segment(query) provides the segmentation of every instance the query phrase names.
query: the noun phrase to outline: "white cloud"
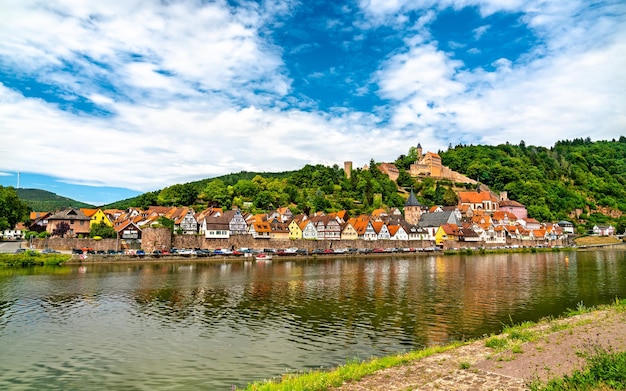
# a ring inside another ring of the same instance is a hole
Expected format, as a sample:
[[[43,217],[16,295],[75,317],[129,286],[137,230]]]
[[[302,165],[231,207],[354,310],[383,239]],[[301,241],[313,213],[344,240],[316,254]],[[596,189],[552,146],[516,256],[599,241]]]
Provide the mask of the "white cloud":
[[[291,2],[274,1],[231,9],[224,0],[205,4],[196,1],[164,2],[117,1],[107,2],[62,1],[44,3],[14,0],[0,14],[0,62],[5,66],[63,89],[66,100],[84,98],[113,114],[102,118],[60,109],[56,104],[24,96],[0,83],[0,170],[34,172],[61,178],[66,181],[123,187],[146,191],[192,180],[239,171],[275,171],[297,169],[308,163],[338,164],[351,159],[357,168],[372,159],[392,160],[418,141],[429,150],[443,149],[450,143],[495,143],[524,140],[528,144],[551,145],[557,140],[576,137],[611,138],[626,130],[626,56],[626,32],[623,13],[616,12],[617,2],[606,9],[585,10],[583,2],[435,0],[405,1],[361,1],[364,17],[360,27],[388,24],[402,36],[404,48],[383,55],[377,71],[362,85],[354,84],[358,94],[377,90],[384,102],[370,114],[339,107],[329,112],[314,111],[317,102],[291,93],[291,83],[281,56],[290,48],[277,48],[265,35],[272,12],[287,13],[293,9]],[[493,63],[495,70],[468,70],[448,53],[439,49],[428,28],[442,7],[478,6],[484,15],[503,10],[523,13],[521,20],[541,38],[542,46],[531,51],[521,60],[502,58]],[[305,52],[318,43],[313,42],[292,50]],[[419,10],[418,19],[406,17],[410,10]]]
[[[492,25],[483,25],[473,30],[474,36],[475,39],[478,40],[488,31],[491,26]]]
[[[250,108],[241,109],[234,107],[216,110],[203,104],[188,105],[183,102],[174,102],[165,107],[138,106],[127,103],[111,103],[117,115],[112,119],[78,116],[58,110],[54,105],[35,99],[28,99],[0,85],[0,127],[8,131],[2,134],[2,145],[20,145],[28,139],[28,155],[18,148],[7,150],[3,157],[3,167],[8,171],[21,170],[59,177],[67,182],[123,187],[141,191],[147,191],[178,183],[244,170],[275,171],[297,169],[306,164],[328,163],[339,164],[346,160],[381,156],[380,130],[376,129],[377,118],[371,115],[349,112],[335,116],[291,110]],[[394,159],[397,151],[406,149],[403,139],[391,132],[383,144],[394,152],[384,157]]]
[[[202,4],[192,1],[169,3],[113,2],[105,7],[96,2],[47,2],[45,7],[38,7],[34,1],[16,1],[8,7],[12,11],[0,17],[0,56],[18,69],[38,75],[42,81],[60,83],[77,94],[85,94],[85,80],[80,76],[97,76],[108,81],[118,88],[132,87],[141,91],[140,96],[154,88],[185,94],[189,89],[221,91],[233,98],[255,99],[249,91],[263,90],[281,96],[287,93],[290,82],[281,71],[280,51],[260,38],[258,32],[266,15],[252,7],[229,8],[224,1]],[[65,70],[65,64],[77,64],[81,69]]]
[[[378,73],[381,96],[395,102],[389,111],[392,125],[419,133],[436,131],[441,144],[454,143],[486,143],[493,144],[523,140],[536,145],[552,146],[556,140],[590,136],[594,139],[616,138],[626,130],[626,80],[626,25],[622,6],[612,5],[585,9],[585,4],[579,2],[525,3],[513,1],[454,2],[454,6],[475,4],[485,8],[485,14],[504,9],[523,10],[527,12],[523,18],[542,38],[544,45],[533,50],[516,62],[503,57],[494,62],[495,70],[490,72],[482,69],[468,71],[446,53],[438,49],[435,42],[424,41],[420,33],[417,40],[406,39],[407,47],[405,51],[391,56]],[[409,7],[405,5],[396,4],[396,11]],[[475,32],[478,36],[486,31],[484,27]]]

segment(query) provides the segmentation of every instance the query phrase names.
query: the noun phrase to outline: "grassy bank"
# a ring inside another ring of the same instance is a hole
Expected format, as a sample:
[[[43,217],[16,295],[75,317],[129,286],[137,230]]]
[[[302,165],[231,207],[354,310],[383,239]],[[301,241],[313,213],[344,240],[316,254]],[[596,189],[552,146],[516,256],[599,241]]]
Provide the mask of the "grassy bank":
[[[574,241],[577,246],[588,246],[607,245],[620,244],[624,242],[616,237],[602,236],[584,236],[575,239]]]
[[[536,383],[530,385],[531,391],[601,391],[622,390],[626,389],[626,352],[612,352],[604,350],[599,350],[592,356],[588,358],[589,366],[584,370],[580,371],[576,371],[571,375],[567,375],[560,379],[556,379],[551,381],[546,384]]]
[[[332,370],[313,370],[308,372],[283,375],[280,379],[266,380],[249,384],[245,389],[249,391],[285,391],[289,390],[308,391],[319,391],[337,387],[347,381],[357,381],[364,377],[382,369],[398,366],[442,352],[454,349],[471,342],[458,342],[446,346],[429,348],[398,355],[372,359],[368,361],[353,361]],[[589,368],[579,373],[544,384],[538,382],[531,385],[533,391],[574,390],[603,390],[626,389],[626,378],[622,374],[626,374],[626,353],[598,351],[594,355],[589,357]],[[521,350],[522,343],[536,341],[552,333],[575,328],[576,324],[568,322],[558,322],[559,319],[549,319],[538,323],[528,321],[518,325],[506,326],[501,334],[484,337],[484,344],[495,352],[509,350],[514,354]],[[613,304],[594,308],[585,307],[581,302],[576,309],[569,310],[563,317],[566,318],[590,312],[604,310],[626,312],[626,300],[616,300]],[[566,388],[558,388],[566,383],[572,383]],[[615,388],[600,388],[608,384]],[[614,384],[621,384],[621,388],[616,388]]]
[[[282,376],[280,380],[266,380],[249,384],[245,390],[264,391],[303,391],[326,390],[330,387],[340,386],[344,381],[351,380],[358,380],[367,375],[383,369],[401,365],[416,360],[438,353],[453,349],[464,344],[460,342],[444,346],[432,347],[421,350],[396,355],[377,358],[367,361],[353,361],[329,371],[321,370],[314,370],[304,373],[286,374]]]
[[[24,267],[50,265],[58,265],[62,264],[70,259],[72,255],[64,254],[42,254],[38,252],[29,250],[23,253],[17,254],[0,254],[0,267]]]

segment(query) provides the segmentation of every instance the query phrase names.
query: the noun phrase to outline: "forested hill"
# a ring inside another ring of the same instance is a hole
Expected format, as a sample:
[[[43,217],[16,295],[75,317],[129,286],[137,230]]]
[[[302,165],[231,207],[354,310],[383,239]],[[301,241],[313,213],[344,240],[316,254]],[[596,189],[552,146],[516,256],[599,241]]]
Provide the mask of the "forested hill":
[[[552,221],[571,218],[573,212],[577,209],[583,210],[582,220],[588,220],[598,224],[619,220],[621,215],[626,212],[626,137],[622,136],[618,141],[602,141],[592,142],[589,138],[558,142],[551,148],[528,146],[522,142],[518,145],[505,144],[496,146],[459,146],[440,152],[443,164],[472,178],[476,178],[496,192],[507,191],[510,199],[518,201],[527,206],[530,215],[541,221]],[[620,218],[623,225],[625,218]]]
[[[25,189],[21,188],[16,190],[17,196],[23,201],[34,211],[54,211],[63,209],[68,207],[83,208],[93,208],[93,205],[88,204],[68,198],[60,196],[54,193],[45,190],[37,189]]]
[[[523,142],[518,145],[506,144],[495,146],[460,145],[438,152],[446,166],[481,182],[496,192],[507,191],[510,198],[527,206],[530,216],[542,221],[555,221],[566,219],[585,226],[610,223],[617,225],[618,230],[626,228],[626,188],[626,137],[621,137],[616,141],[596,141],[579,139],[558,142],[551,148],[528,146]],[[399,156],[394,162],[401,173],[396,184],[378,170],[370,169],[379,163],[371,159],[368,169],[353,169],[349,180],[339,166],[307,165],[298,171],[278,173],[253,173],[245,172],[183,184],[178,184],[105,206],[122,209],[132,206],[143,208],[153,205],[193,206],[198,211],[210,206],[219,206],[227,209],[235,205],[253,213],[289,205],[295,213],[328,212],[346,209],[352,215],[369,212],[378,207],[403,207],[407,195],[406,191],[413,187],[420,202],[426,205],[456,205],[457,201],[456,191],[472,186],[427,178],[411,178],[406,171],[416,158],[416,151],[413,146],[406,155]]]

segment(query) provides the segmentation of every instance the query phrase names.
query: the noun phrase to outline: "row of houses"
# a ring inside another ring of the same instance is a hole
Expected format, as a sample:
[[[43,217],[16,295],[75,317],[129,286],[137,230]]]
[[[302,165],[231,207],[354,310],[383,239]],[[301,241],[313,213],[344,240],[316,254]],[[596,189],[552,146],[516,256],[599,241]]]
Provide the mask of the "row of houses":
[[[405,240],[430,241],[440,245],[447,241],[483,243],[488,244],[505,244],[512,239],[532,242],[559,240],[575,232],[571,222],[543,223],[528,217],[525,207],[519,203],[508,199],[505,192],[498,198],[492,192],[479,190],[459,192],[459,205],[451,207],[434,206],[429,208],[419,203],[412,190],[402,212],[397,208],[375,210],[371,214],[350,217],[346,211],[325,214],[320,212],[313,215],[294,215],[287,206],[267,213],[253,215],[237,209],[227,210],[212,207],[196,213],[191,207],[176,207],[154,206],[147,209],[131,208],[126,210],[70,208],[53,213],[31,212],[29,230],[54,232],[62,221],[70,226],[67,237],[88,237],[92,226],[103,223],[114,228],[119,239],[140,240],[144,229],[159,224],[159,219],[164,218],[173,221],[175,233],[186,235],[201,235],[208,239],[226,239],[239,235],[251,235],[254,239],[351,240]],[[609,227],[593,227],[598,235],[612,235],[615,231]],[[20,234],[14,230],[11,235],[19,240]]]

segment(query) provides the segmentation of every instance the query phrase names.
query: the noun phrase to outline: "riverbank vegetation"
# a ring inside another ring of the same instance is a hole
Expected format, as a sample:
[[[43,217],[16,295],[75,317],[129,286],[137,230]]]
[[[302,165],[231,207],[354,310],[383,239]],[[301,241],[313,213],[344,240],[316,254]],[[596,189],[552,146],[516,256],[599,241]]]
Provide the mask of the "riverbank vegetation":
[[[401,365],[433,355],[440,352],[449,351],[471,342],[456,342],[446,346],[439,346],[387,357],[375,358],[371,360],[353,360],[332,370],[319,369],[303,373],[292,373],[283,375],[280,379],[266,380],[249,384],[244,390],[248,391],[285,391],[289,390],[310,391],[319,391],[337,387],[347,381],[356,381],[379,370]],[[626,352],[609,352],[597,348],[596,353],[588,357],[589,367],[584,370],[547,383],[535,382],[530,386],[533,391],[580,390],[603,390],[626,389]],[[549,334],[578,326],[569,322],[563,323],[551,318],[538,323],[532,322],[524,322],[518,325],[505,325],[501,334],[484,337],[485,346],[491,348],[496,352],[510,350],[513,354],[521,349],[521,343],[535,341]],[[613,311],[622,312],[626,311],[626,300],[616,299],[613,304],[590,308],[581,303],[574,309],[570,309],[563,317],[570,317],[596,311]],[[468,366],[461,364],[461,370]]]
[[[562,379],[556,379],[552,380],[546,384],[534,383],[530,385],[531,391],[601,391],[622,390],[626,389],[626,352],[613,352],[600,349],[592,356],[588,358],[589,365],[584,371],[577,370],[573,374],[564,376]]]
[[[28,267],[33,266],[56,265],[60,265],[68,261],[72,256],[68,254],[42,254],[38,252],[30,250],[25,251],[25,252],[17,254],[0,254],[0,266],[7,267]]]
[[[305,373],[284,374],[279,381],[267,380],[250,384],[245,390],[250,391],[307,391],[326,390],[331,387],[336,387],[341,385],[345,381],[354,381],[379,370],[405,364],[411,361],[418,360],[432,355],[450,350],[462,345],[463,343],[459,342],[445,346],[432,347],[417,351],[373,359],[368,361],[353,360],[330,371],[326,371],[323,369],[315,370]]]

